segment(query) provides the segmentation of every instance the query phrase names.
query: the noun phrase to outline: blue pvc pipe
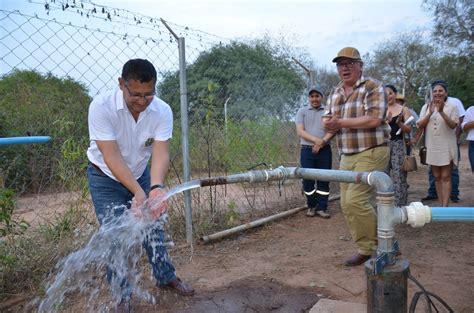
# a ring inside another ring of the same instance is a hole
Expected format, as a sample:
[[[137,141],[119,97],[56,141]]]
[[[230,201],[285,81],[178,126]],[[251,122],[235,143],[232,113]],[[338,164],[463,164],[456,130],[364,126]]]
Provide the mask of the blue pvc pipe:
[[[462,222],[474,222],[474,208],[470,207],[431,207],[431,217],[433,222],[453,222],[457,221]]]
[[[28,136],[26,137],[6,137],[0,138],[0,146],[7,145],[23,144],[42,143],[47,142],[52,138],[48,136]]]

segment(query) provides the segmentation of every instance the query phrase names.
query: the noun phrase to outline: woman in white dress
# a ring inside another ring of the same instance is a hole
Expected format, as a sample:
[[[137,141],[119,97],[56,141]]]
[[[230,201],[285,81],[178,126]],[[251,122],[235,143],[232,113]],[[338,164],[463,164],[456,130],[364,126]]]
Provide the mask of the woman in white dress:
[[[424,129],[425,135],[425,145],[427,149],[427,164],[431,165],[432,171],[435,178],[435,184],[440,206],[448,207],[451,191],[451,173],[453,164],[458,165],[458,154],[456,134],[455,132],[459,121],[459,116],[458,109],[446,101],[448,96],[447,86],[443,83],[437,82],[431,85],[433,98],[431,102],[424,105],[420,114],[420,119],[417,124],[420,129]]]

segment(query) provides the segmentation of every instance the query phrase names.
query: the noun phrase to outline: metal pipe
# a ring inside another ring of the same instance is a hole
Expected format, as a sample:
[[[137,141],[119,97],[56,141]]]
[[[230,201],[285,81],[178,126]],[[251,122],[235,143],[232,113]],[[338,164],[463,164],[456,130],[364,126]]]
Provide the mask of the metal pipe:
[[[201,237],[201,241],[204,243],[208,243],[211,241],[223,238],[224,237],[232,235],[236,233],[244,231],[255,227],[260,226],[280,218],[286,217],[296,213],[306,208],[306,206],[300,207],[273,215],[254,221],[241,225],[222,231],[206,236]]]
[[[42,143],[47,142],[51,140],[51,137],[47,136],[26,136],[24,137],[10,137],[0,138],[0,146],[7,145],[23,144]]]
[[[250,171],[250,172],[212,178],[201,180],[201,186],[217,185],[241,182],[248,182],[252,183],[259,182],[264,182],[274,180],[297,179],[307,179],[353,183],[362,183],[374,186],[377,192],[377,211],[378,227],[377,225],[378,246],[377,253],[380,254],[386,253],[391,255],[387,262],[392,263],[395,254],[393,248],[394,244],[395,224],[402,222],[403,214],[399,208],[394,208],[393,191],[393,184],[390,177],[385,173],[376,171],[370,172],[357,172],[337,170],[310,169],[306,168],[286,167],[279,167],[276,169],[270,170]]]
[[[434,222],[474,222],[474,208],[470,207],[431,207],[431,221]]]
[[[277,219],[289,216],[297,213],[302,210],[307,208],[307,206],[302,206],[304,207],[300,207],[273,215],[248,223],[241,225],[219,232],[209,235],[201,237],[201,241],[204,243],[208,243],[214,240],[222,239],[223,238],[234,234],[240,232],[268,223]],[[340,199],[339,195],[334,196],[328,199],[329,202],[334,201]]]

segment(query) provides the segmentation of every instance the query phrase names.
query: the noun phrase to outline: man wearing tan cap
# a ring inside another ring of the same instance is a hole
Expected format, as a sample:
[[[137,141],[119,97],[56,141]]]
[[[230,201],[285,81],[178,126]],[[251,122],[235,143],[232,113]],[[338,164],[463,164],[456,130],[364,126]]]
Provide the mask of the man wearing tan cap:
[[[326,118],[323,118],[323,124],[327,132],[322,139],[326,142],[336,135],[338,148],[341,155],[340,169],[345,170],[363,172],[376,170],[381,171],[387,171],[389,159],[389,149],[387,145],[390,133],[390,128],[384,121],[387,109],[383,83],[363,75],[363,64],[358,50],[348,46],[339,51],[336,57],[332,60],[337,66],[337,70],[341,81],[333,90],[327,99],[326,112]],[[358,249],[357,253],[343,262],[347,266],[357,266],[368,260],[376,249],[377,244],[376,233],[377,224],[375,209],[370,202],[373,190],[371,186],[351,183],[341,183],[341,207],[351,232],[352,238],[356,242]]]

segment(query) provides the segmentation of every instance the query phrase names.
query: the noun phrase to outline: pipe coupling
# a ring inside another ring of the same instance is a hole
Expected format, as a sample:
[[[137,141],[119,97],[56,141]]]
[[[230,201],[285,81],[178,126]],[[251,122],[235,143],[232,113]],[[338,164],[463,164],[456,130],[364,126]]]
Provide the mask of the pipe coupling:
[[[425,225],[427,223],[431,222],[431,209],[427,206],[423,205],[423,203],[419,202],[413,202],[408,205],[409,206],[404,207],[406,208],[407,216],[407,224],[411,225],[413,227],[421,227]]]

